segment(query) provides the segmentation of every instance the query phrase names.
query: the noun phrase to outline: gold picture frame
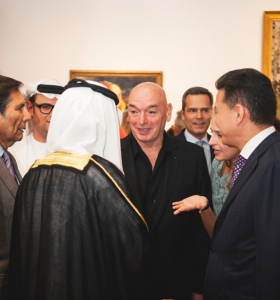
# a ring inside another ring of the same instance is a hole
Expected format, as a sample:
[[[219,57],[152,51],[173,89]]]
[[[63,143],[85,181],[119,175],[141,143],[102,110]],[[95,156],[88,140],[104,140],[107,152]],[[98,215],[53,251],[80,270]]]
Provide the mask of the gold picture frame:
[[[277,116],[280,120],[280,11],[265,11],[263,14],[263,38],[262,61],[262,71],[265,75],[269,77],[272,83],[274,90],[276,94],[278,105]]]
[[[129,94],[132,88],[139,84],[143,82],[153,82],[159,84],[162,88],[163,82],[163,71],[115,71],[77,70],[70,70],[70,80],[75,78],[87,80],[91,80],[103,83],[106,86],[111,90],[116,93],[118,97],[120,102],[118,106],[123,112],[126,108],[126,105]]]

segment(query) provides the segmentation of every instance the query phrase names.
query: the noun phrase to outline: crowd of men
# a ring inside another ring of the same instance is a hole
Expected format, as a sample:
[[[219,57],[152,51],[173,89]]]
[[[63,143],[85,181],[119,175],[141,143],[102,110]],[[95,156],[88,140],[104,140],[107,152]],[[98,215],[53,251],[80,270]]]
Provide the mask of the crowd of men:
[[[214,299],[280,299],[280,255],[280,136],[273,126],[276,118],[277,102],[270,80],[263,74],[253,69],[241,69],[228,72],[216,81],[218,92],[214,108],[212,95],[206,88],[191,87],[183,94],[181,115],[186,127],[177,137],[168,136],[164,129],[172,114],[172,106],[167,100],[164,90],[156,84],[148,82],[137,85],[130,93],[127,105],[131,133],[123,139],[118,138],[121,119],[117,96],[100,83],[75,79],[63,87],[54,79],[46,79],[27,85],[27,100],[22,97],[20,81],[0,75],[0,235],[0,299],[136,299],[140,300],[177,299],[207,300]],[[234,184],[217,219],[211,242],[199,214],[213,205],[209,173],[214,156],[208,132],[213,110],[223,143],[241,150],[234,172]],[[206,196],[209,205],[174,216],[171,204],[194,195]]]

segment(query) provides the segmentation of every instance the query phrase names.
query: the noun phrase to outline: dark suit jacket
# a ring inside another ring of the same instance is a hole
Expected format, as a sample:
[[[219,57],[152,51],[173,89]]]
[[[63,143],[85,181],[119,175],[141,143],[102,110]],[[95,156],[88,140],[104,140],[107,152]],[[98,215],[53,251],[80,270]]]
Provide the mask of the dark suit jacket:
[[[204,300],[215,299],[243,300],[248,299],[280,299],[280,198],[280,135],[275,132],[269,136],[256,148],[247,161],[235,182],[217,219],[214,229],[212,241],[212,249],[209,260],[205,281]]]
[[[203,150],[199,146],[168,136],[165,132],[165,138],[170,140],[171,150],[167,159],[167,169],[163,194],[164,196],[160,204],[154,225],[150,230],[149,234],[150,244],[150,251],[143,277],[148,278],[148,287],[149,291],[139,295],[139,299],[147,299],[147,294],[153,293],[162,298],[187,295],[190,292],[202,292],[204,276],[210,248],[210,240],[203,225],[198,211],[185,212],[176,216],[173,214],[172,203],[196,194],[206,196],[211,202],[211,185]],[[123,166],[126,177],[136,197],[134,203],[137,208],[142,211],[142,200],[141,191],[138,183],[131,144],[131,134],[121,140]]]
[[[184,133],[185,131],[185,129],[183,129],[180,134],[175,137],[178,138],[182,140],[186,141],[186,138]],[[215,159],[214,151],[212,147],[213,146],[208,145],[210,146],[211,157],[211,161],[213,161],[214,157]],[[207,137],[208,141],[209,141],[211,137],[207,132]]]
[[[18,186],[11,174],[6,165],[0,157],[0,300],[6,299],[7,278],[9,261],[10,243],[12,221],[14,205],[14,203],[18,187]],[[16,162],[13,156],[8,152],[9,155],[13,163],[16,175],[20,181],[21,180],[21,176],[18,170]]]

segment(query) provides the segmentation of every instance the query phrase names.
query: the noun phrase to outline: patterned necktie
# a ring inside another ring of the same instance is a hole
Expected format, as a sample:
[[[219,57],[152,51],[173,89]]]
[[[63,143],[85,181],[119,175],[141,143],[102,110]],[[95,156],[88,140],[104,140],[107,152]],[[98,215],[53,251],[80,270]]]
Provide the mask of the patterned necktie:
[[[16,180],[14,168],[11,160],[9,155],[8,155],[7,151],[4,150],[3,156],[2,156],[4,159],[5,163],[11,174],[15,180],[17,182]]]
[[[246,159],[242,156],[240,154],[238,158],[234,169],[233,178],[231,186],[233,186],[233,185],[241,171],[246,161]]]
[[[197,140],[197,145],[200,145],[198,146],[203,147],[203,145],[204,141],[200,141],[202,140],[198,141]]]

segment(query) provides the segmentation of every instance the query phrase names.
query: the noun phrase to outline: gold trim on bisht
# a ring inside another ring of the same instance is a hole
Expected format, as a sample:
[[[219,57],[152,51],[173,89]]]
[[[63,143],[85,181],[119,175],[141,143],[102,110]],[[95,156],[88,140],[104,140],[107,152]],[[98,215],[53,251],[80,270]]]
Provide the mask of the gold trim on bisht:
[[[85,168],[89,161],[92,155],[93,154],[80,155],[64,152],[57,151],[52,153],[45,157],[46,158],[36,160],[34,164],[30,167],[32,168],[36,168],[40,165],[47,165],[49,166],[54,165],[58,165],[75,168],[81,171]]]
[[[105,168],[91,157],[93,154],[80,155],[64,152],[57,151],[50,154],[43,159],[39,159],[35,161],[35,162],[31,167],[31,168],[35,168],[41,165],[47,165],[49,166],[54,165],[58,165],[75,168],[81,171],[86,167],[90,160],[98,166],[99,166],[110,179],[128,202],[140,217],[149,231],[148,225],[147,224],[144,218],[138,210],[133,204],[118,184],[111,175],[107,172]]]
[[[122,194],[125,198],[127,201],[132,207],[141,218],[146,226],[149,233],[149,228],[144,218],[138,210],[134,205],[123,191],[116,181],[114,179],[106,170],[104,167],[92,158],[89,159],[92,161],[102,169],[105,173],[111,180]]]

